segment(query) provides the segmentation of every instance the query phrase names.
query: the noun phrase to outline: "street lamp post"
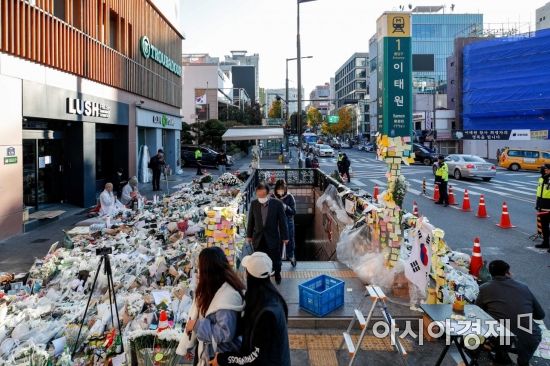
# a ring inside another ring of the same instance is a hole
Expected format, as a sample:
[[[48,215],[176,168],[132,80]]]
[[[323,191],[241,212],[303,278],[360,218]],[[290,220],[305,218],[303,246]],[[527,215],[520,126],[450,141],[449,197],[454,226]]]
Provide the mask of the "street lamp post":
[[[297,0],[297,84],[298,90],[297,94],[298,106],[297,121],[297,125],[299,140],[299,148],[301,152],[302,147],[301,134],[301,120],[302,102],[301,87],[302,89],[301,80],[301,55],[300,32],[300,4],[302,3],[315,1],[317,0]],[[302,165],[301,159],[297,162],[300,169]]]
[[[287,58],[286,61],[286,78],[285,91],[285,95],[287,103],[286,104],[286,117],[288,121],[289,115],[289,106],[288,102],[289,98],[289,86],[288,67],[288,62],[291,61],[297,60],[297,58]],[[301,59],[310,59],[314,57],[312,56],[303,56],[305,57],[301,57]]]

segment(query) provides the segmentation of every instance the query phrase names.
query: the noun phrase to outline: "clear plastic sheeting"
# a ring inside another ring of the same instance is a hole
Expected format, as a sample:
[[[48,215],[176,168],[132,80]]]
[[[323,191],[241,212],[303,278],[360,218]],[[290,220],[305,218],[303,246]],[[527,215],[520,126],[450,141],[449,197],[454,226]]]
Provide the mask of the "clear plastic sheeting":
[[[353,220],[349,216],[346,211],[341,195],[333,185],[328,185],[323,195],[319,197],[316,203],[318,210],[324,213],[333,212],[337,220],[341,223],[345,225],[349,225],[353,224]]]
[[[339,261],[345,264],[354,271],[362,282],[382,287],[387,290],[391,288],[394,282],[395,275],[403,271],[402,265],[399,264],[390,269],[385,266],[385,256],[373,243],[371,239],[372,231],[371,227],[365,224],[346,229],[341,233],[339,242],[337,244],[337,257]]]

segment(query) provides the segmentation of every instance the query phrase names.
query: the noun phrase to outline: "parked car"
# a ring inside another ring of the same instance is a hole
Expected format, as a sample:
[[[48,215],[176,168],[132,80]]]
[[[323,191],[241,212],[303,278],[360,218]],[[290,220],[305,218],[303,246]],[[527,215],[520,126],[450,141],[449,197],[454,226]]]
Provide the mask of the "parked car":
[[[337,150],[341,149],[341,143],[336,139],[332,139],[329,143],[330,147]]]
[[[429,148],[417,143],[413,143],[413,151],[415,155],[414,159],[415,161],[423,164],[428,166],[433,164],[433,163],[437,161],[439,155]]]
[[[181,151],[182,157],[182,166],[196,166],[195,153],[197,146],[195,145],[182,145]],[[212,149],[204,146],[200,146],[202,154],[202,165],[207,166],[217,166],[218,157],[219,153]],[[227,166],[232,166],[234,162],[232,156],[227,155]]]
[[[498,164],[502,167],[513,171],[517,171],[521,169],[530,170],[539,170],[542,165],[546,164],[550,164],[550,151],[538,150],[535,149],[531,150],[506,148],[501,154]]]
[[[367,143],[366,143],[359,145],[358,149],[360,150],[358,151],[372,152],[376,150],[376,146],[374,143],[370,142],[369,142]]]
[[[445,162],[447,163],[449,171],[449,176],[459,180],[463,178],[480,178],[487,182],[496,176],[496,166],[480,157],[479,156],[463,154],[451,154],[445,158]],[[437,163],[434,163],[433,168],[434,176],[437,169]]]
[[[341,144],[341,148],[344,149],[349,149],[351,148],[351,144],[348,142],[342,142]]]
[[[317,155],[320,157],[334,157],[334,150],[329,145],[321,144],[318,149],[317,151]]]

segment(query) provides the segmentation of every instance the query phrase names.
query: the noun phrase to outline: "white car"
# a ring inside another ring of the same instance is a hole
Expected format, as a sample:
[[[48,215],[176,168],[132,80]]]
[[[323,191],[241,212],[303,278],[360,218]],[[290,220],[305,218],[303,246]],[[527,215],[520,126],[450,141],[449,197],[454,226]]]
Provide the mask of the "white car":
[[[317,155],[320,157],[334,157],[334,150],[328,145],[320,144],[317,151]]]

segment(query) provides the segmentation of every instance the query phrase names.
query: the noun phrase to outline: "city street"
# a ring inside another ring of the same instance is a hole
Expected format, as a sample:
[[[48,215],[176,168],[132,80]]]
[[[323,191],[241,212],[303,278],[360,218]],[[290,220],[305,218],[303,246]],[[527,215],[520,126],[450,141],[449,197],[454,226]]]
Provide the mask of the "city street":
[[[535,202],[536,184],[539,174],[531,171],[513,172],[498,168],[496,178],[487,183],[479,179],[456,180],[451,178],[448,183],[453,188],[458,205],[446,207],[434,204],[432,200],[434,178],[431,167],[417,164],[409,166],[402,166],[402,171],[410,185],[405,201],[405,209],[412,213],[413,201],[417,202],[420,214],[428,217],[431,222],[445,231],[447,240],[452,249],[471,254],[474,237],[480,237],[483,260],[503,259],[510,263],[512,271],[516,278],[528,284],[533,293],[536,293],[546,312],[550,312],[550,293],[547,289],[547,282],[540,279],[550,276],[550,253],[533,247],[541,241],[532,242],[529,237],[536,232]],[[351,161],[352,173],[351,188],[366,191],[372,194],[375,185],[379,185],[381,193],[386,187],[386,167],[383,162],[376,160],[376,154],[363,152],[353,149],[343,149]],[[512,224],[517,227],[510,229],[502,229],[495,225],[500,222],[502,202],[507,203]],[[336,158],[320,158],[320,168],[327,173],[332,173],[336,168]],[[481,219],[476,216],[480,194],[484,195],[489,218]],[[463,212],[461,208],[464,190],[469,191],[472,212]],[[422,178],[426,178],[427,197],[422,194]],[[546,318],[546,325],[550,323]]]

